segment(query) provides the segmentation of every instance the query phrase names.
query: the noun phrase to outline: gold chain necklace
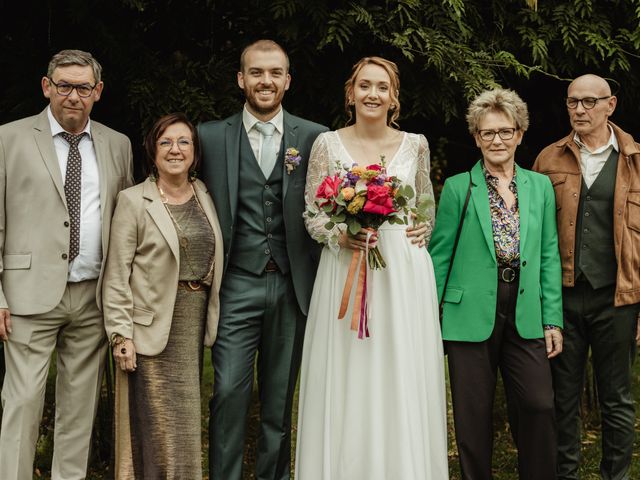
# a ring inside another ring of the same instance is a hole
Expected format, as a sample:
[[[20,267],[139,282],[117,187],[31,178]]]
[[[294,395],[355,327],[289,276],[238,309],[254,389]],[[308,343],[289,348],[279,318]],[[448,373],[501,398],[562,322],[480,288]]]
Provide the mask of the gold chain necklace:
[[[168,206],[168,199],[159,184],[156,182],[157,187],[161,196],[161,200],[175,227],[177,231],[180,245],[185,254],[185,258],[193,276],[198,278],[198,276],[195,272],[188,249],[189,240],[184,231],[176,220]],[[215,264],[215,256],[212,256],[209,268],[206,274],[198,279],[202,282],[207,279],[213,271]],[[197,197],[193,184],[190,184],[194,199],[201,212],[207,217]]]

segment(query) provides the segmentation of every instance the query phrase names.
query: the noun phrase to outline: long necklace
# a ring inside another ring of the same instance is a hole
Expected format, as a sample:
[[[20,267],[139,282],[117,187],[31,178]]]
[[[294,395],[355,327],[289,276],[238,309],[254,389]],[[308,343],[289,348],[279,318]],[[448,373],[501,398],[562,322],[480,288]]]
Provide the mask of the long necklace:
[[[177,231],[181,248],[185,254],[185,258],[193,276],[198,277],[193,266],[189,252],[188,245],[189,247],[189,240],[186,234],[178,222],[173,215],[168,205],[168,199],[159,184],[156,182],[161,198],[162,202],[174,225]],[[207,273],[199,278],[200,281],[204,281],[210,276],[213,271],[215,263],[215,256],[212,256],[210,260],[210,265]],[[192,184],[190,184],[195,202],[202,213],[207,217],[199,201]],[[189,218],[191,218],[191,214],[190,212]]]

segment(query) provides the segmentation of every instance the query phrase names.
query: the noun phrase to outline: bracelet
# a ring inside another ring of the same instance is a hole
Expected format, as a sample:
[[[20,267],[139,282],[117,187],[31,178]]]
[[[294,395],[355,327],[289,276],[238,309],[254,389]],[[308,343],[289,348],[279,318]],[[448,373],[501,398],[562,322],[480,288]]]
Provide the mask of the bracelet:
[[[545,330],[560,330],[560,327],[559,327],[555,325],[544,325],[543,328]]]
[[[112,347],[114,347],[124,343],[127,339],[121,335],[117,333],[113,333],[111,337],[109,342]]]

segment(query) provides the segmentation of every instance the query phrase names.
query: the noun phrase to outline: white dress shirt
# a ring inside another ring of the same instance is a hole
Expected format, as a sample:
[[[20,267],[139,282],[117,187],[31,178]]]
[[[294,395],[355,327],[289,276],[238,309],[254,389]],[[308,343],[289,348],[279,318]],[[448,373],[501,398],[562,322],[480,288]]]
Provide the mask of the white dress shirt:
[[[69,265],[68,282],[76,282],[99,278],[102,258],[102,235],[99,172],[96,153],[94,147],[90,127],[91,123],[89,119],[83,132],[88,133],[80,141],[78,147],[82,161],[81,184],[81,209],[79,254]],[[65,131],[52,114],[49,107],[47,112],[62,178],[64,184],[69,150],[69,145],[59,134]]]
[[[261,158],[262,136],[260,132],[254,127],[260,120],[248,111],[246,105],[243,107],[243,125],[247,133],[251,147],[257,161]],[[273,148],[275,149],[274,156],[278,155],[280,148],[284,129],[283,124],[283,111],[281,107],[276,115],[266,123],[272,123],[275,127],[275,131],[273,137]]]
[[[612,149],[619,153],[619,146],[612,128],[608,126],[610,133],[609,141],[604,145],[592,151],[581,141],[577,133],[574,134],[574,141],[580,149],[580,162],[583,179],[589,189],[598,176],[611,153]]]

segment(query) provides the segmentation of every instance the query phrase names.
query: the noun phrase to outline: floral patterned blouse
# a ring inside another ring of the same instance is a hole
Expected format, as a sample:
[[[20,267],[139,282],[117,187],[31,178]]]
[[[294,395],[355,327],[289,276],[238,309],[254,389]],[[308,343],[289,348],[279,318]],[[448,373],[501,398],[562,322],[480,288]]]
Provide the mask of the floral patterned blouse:
[[[509,266],[513,268],[519,268],[520,260],[520,222],[515,167],[513,176],[508,189],[514,194],[516,199],[513,206],[509,209],[497,189],[499,179],[492,175],[483,167],[483,171],[488,189],[489,203],[492,223],[493,237],[497,261],[499,266]]]

